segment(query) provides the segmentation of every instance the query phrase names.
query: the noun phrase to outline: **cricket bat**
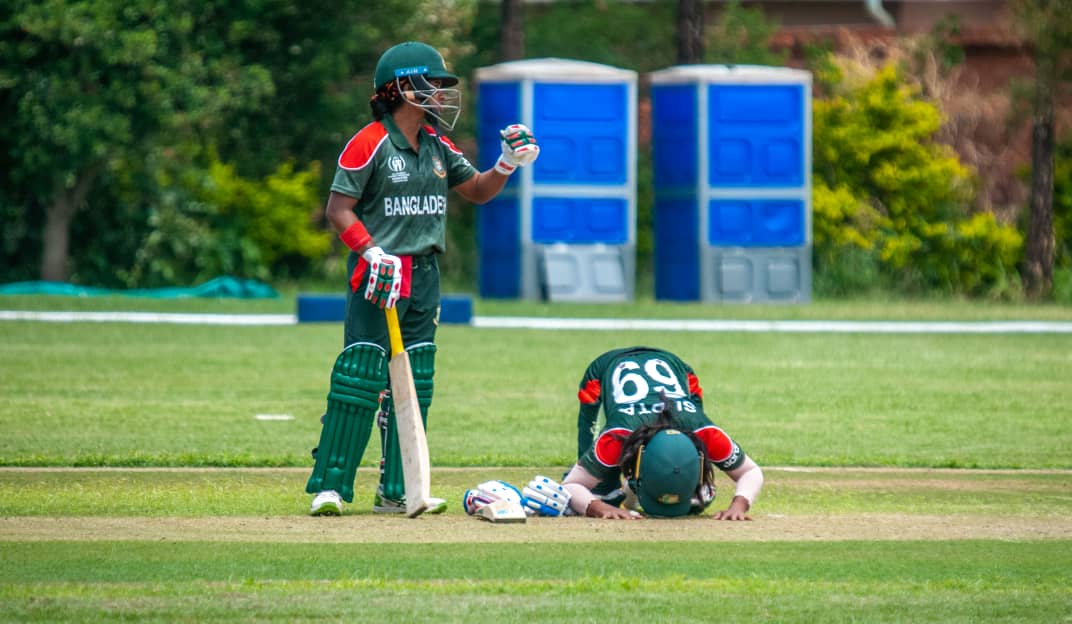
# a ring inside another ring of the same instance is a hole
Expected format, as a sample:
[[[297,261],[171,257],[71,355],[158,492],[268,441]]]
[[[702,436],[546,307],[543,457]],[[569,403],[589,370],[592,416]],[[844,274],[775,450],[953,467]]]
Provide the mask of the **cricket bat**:
[[[385,308],[391,351],[391,357],[389,365],[391,393],[395,408],[395,416],[403,467],[406,497],[406,515],[411,518],[417,517],[430,507],[430,461],[425,431],[414,384],[412,370],[408,354],[404,348],[396,308]]]
[[[526,523],[527,516],[520,504],[514,503],[504,499],[499,499],[479,508],[476,514],[478,518],[494,523]]]

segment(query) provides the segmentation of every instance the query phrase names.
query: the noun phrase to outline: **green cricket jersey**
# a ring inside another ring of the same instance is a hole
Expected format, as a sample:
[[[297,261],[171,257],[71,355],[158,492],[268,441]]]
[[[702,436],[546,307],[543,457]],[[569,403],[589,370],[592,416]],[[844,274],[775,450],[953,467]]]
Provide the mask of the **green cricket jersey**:
[[[358,199],[354,211],[378,245],[386,252],[396,256],[444,253],[448,190],[475,175],[477,170],[451,141],[431,126],[423,126],[418,135],[419,153],[414,151],[389,115],[381,120],[371,123],[359,131],[348,143],[340,156],[331,190]]]
[[[579,463],[588,471],[601,479],[616,477],[620,472],[617,467],[624,438],[642,425],[655,422],[663,408],[663,393],[672,404],[674,424],[677,428],[695,433],[705,444],[710,460],[721,470],[730,471],[744,463],[745,453],[728,435],[705,415],[702,402],[702,389],[692,368],[673,353],[655,348],[637,346],[607,351],[589,364],[579,385],[578,446]],[[600,407],[605,414],[605,423],[597,435],[595,429]]]

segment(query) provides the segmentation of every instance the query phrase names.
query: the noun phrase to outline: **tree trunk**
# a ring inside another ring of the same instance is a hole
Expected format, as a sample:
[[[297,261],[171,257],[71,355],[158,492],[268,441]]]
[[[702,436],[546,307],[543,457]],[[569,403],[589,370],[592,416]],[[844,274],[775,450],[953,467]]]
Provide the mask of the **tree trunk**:
[[[1032,140],[1032,176],[1030,198],[1030,221],[1026,243],[1025,272],[1027,296],[1036,300],[1048,295],[1052,288],[1055,253],[1054,212],[1053,206],[1055,155],[1053,86],[1050,60],[1040,55],[1036,60],[1037,65]]]
[[[677,64],[694,64],[703,62],[704,50],[704,24],[705,18],[703,0],[678,0],[677,27]]]
[[[523,59],[524,54],[523,9],[522,0],[502,0],[501,7],[501,26],[500,53],[501,61],[511,61]]]
[[[69,243],[70,227],[74,217],[83,204],[96,176],[96,167],[80,175],[72,189],[59,184],[53,194],[52,202],[46,210],[46,221],[43,234],[43,251],[41,273],[41,280],[62,282],[67,281],[69,274]]]

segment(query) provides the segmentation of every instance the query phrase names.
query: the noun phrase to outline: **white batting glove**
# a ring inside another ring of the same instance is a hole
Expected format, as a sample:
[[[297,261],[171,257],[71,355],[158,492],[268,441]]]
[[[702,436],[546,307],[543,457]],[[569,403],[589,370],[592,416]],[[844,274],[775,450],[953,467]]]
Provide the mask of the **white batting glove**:
[[[519,507],[524,507],[524,498],[521,492],[516,486],[500,480],[494,480],[481,483],[475,488],[467,490],[463,497],[463,508],[469,516],[475,514],[480,508],[497,500],[505,500]]]
[[[403,276],[401,260],[396,256],[385,253],[379,246],[368,248],[361,256],[370,264],[368,279],[364,298],[382,309],[394,307],[400,296]]]
[[[464,494],[462,504],[464,511],[469,515],[474,515],[481,508],[495,501],[499,497],[494,497],[475,488],[466,490]]]
[[[569,502],[572,496],[562,485],[544,476],[538,475],[523,488],[522,493],[525,498],[525,505],[539,515],[555,517],[565,514],[569,509]]]
[[[518,167],[528,165],[535,161],[541,151],[530,129],[522,124],[513,124],[501,130],[500,134],[502,153],[494,167],[496,171],[505,175],[511,175]]]

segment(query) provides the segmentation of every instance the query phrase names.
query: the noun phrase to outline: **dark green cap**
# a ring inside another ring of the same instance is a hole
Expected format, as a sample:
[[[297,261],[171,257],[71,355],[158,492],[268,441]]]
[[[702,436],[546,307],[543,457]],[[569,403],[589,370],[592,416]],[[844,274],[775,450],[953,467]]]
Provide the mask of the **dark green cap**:
[[[398,78],[410,75],[421,74],[430,79],[441,79],[445,87],[452,86],[458,83],[458,77],[447,71],[442,55],[434,48],[424,43],[412,41],[398,44],[390,48],[381,55],[376,67],[374,81],[374,90]]]
[[[656,433],[644,447],[638,459],[637,471],[632,481],[641,507],[647,515],[661,517],[675,517],[689,514],[691,507],[691,501],[700,483],[702,467],[702,457],[691,439],[684,433],[675,429],[666,429]]]

